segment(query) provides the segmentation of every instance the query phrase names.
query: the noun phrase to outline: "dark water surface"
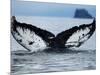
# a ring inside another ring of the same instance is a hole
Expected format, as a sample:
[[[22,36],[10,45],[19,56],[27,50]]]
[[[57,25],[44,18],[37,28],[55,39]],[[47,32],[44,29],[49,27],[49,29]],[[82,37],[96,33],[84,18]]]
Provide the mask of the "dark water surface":
[[[45,52],[30,53],[27,51],[21,50],[19,51],[12,51],[11,54],[11,71],[12,75],[28,74],[38,73],[45,72],[57,72],[66,71],[64,72],[69,71],[85,70],[92,70],[96,69],[96,54],[95,50],[77,50],[79,51],[73,50],[68,50],[65,52],[47,52],[49,51]]]

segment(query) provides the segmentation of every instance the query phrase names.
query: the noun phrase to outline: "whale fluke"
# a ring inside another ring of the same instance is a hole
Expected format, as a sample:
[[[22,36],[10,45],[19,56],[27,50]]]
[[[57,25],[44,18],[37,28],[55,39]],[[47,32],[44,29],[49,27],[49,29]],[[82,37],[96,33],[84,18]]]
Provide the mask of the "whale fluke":
[[[77,26],[75,26],[69,29],[62,32],[55,36],[54,34],[46,30],[44,30],[35,26],[31,24],[23,23],[21,23],[17,21],[15,16],[12,16],[11,21],[11,32],[13,36],[17,42],[28,50],[31,51],[38,51],[48,48],[53,48],[51,47],[56,48],[54,47],[58,48],[56,47],[63,48],[79,47],[82,45],[82,44],[92,36],[95,30],[96,23],[95,18],[92,23],[88,24],[84,24]]]

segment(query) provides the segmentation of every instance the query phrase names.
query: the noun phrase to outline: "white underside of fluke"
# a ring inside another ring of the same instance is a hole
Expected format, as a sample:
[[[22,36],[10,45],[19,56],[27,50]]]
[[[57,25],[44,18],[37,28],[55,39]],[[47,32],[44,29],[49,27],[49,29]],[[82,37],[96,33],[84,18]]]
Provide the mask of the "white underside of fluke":
[[[24,29],[24,31],[22,28],[18,27],[17,28],[18,33],[14,32],[14,35],[13,35],[18,42],[29,50],[33,52],[40,51],[46,48],[46,44],[43,40],[43,39],[33,32],[28,29]],[[17,34],[20,33],[19,35]]]

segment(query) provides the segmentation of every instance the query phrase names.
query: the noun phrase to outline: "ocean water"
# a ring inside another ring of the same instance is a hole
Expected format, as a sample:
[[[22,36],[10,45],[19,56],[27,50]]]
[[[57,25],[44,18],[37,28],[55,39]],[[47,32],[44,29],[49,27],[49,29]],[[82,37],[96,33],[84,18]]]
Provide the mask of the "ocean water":
[[[37,73],[48,72],[59,72],[63,71],[65,72],[70,71],[87,70],[92,70],[96,69],[96,40],[95,38],[96,34],[94,33],[90,39],[84,43],[81,47],[72,49],[64,49],[64,52],[47,52],[43,50],[44,51],[32,53],[29,52],[15,41],[11,34],[11,71],[12,75],[29,74]],[[76,19],[72,18],[58,17],[42,17],[22,16],[18,16],[16,17],[19,22],[23,22],[31,24],[33,24],[33,25],[49,31],[56,35],[61,32],[74,26],[78,26],[82,24],[87,24],[92,22],[94,20],[90,19]],[[59,51],[59,48],[58,49]]]
[[[74,50],[72,51],[71,51],[63,53],[51,53],[53,52],[49,53],[45,52],[29,53],[26,51],[13,51],[11,57],[12,55],[11,60],[12,62],[11,67],[11,71],[12,75],[28,74],[38,73],[51,72],[58,72],[65,71],[65,72],[69,71],[73,71],[88,70],[95,70],[96,68],[96,61],[95,50],[76,51]]]

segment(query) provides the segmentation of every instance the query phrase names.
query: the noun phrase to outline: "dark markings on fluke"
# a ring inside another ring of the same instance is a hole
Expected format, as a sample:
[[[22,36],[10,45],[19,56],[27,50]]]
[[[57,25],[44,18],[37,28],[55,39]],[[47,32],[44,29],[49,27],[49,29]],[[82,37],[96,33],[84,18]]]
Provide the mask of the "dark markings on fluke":
[[[68,48],[75,47],[79,47],[87,40],[91,37],[94,32],[96,27],[96,24],[95,17],[92,23],[88,24],[83,24],[79,26],[75,26],[71,28],[60,33],[56,36],[52,33],[46,30],[44,30],[35,26],[31,25],[32,24],[21,23],[17,21],[15,16],[12,16],[11,21],[11,32],[16,41],[24,47],[30,51],[31,51],[30,46],[27,47],[27,42],[23,42],[27,40],[25,40],[23,35],[27,34],[28,33],[27,30],[31,31],[30,32],[30,36],[31,38],[31,34],[34,33],[36,33],[33,35],[36,35],[42,39],[48,48]],[[77,34],[75,33],[79,34],[77,33],[81,33],[80,35],[76,35],[78,39],[79,40],[73,41],[73,40],[69,42],[68,39],[69,41],[72,36],[73,38],[73,35]],[[36,41],[34,40],[35,36],[34,38],[33,36],[33,40],[28,42],[28,45],[33,45],[34,47],[35,42],[38,42]],[[39,38],[38,43],[39,42],[41,41]],[[21,28],[22,30],[21,32],[20,30]],[[22,37],[21,39],[19,38]],[[23,30],[23,34],[22,32]],[[19,31],[18,29],[19,28]],[[36,39],[37,41],[37,38]]]

